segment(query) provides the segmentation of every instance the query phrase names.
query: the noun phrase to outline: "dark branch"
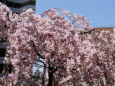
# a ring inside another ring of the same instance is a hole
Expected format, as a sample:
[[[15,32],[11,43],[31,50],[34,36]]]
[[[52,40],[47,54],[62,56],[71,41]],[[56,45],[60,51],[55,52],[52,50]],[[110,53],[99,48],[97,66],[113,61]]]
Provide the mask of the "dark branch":
[[[36,53],[40,58],[45,59],[45,57],[40,54],[37,50],[35,46],[33,40],[32,42],[34,50]]]
[[[88,31],[82,31],[78,34],[80,35],[90,33],[96,29],[92,29]]]

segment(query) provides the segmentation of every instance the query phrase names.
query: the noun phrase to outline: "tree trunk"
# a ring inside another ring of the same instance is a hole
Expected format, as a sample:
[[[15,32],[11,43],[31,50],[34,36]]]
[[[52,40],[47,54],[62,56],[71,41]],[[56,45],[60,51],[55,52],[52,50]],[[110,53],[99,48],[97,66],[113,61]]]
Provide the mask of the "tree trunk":
[[[48,73],[49,77],[48,86],[52,86],[53,80],[53,72],[51,67],[49,67],[49,72]]]

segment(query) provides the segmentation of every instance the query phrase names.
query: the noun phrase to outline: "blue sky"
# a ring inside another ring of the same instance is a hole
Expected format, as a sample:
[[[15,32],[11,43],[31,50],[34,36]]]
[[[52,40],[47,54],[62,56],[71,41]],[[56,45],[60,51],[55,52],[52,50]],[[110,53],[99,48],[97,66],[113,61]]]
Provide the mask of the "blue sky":
[[[115,27],[115,0],[35,0],[37,1],[36,6],[36,13],[39,14],[40,14],[45,11],[51,8],[60,8],[68,10],[72,13],[74,14],[75,13],[79,14],[77,15],[82,15],[86,16],[89,21],[91,25],[91,26],[96,27],[113,27],[111,26]]]

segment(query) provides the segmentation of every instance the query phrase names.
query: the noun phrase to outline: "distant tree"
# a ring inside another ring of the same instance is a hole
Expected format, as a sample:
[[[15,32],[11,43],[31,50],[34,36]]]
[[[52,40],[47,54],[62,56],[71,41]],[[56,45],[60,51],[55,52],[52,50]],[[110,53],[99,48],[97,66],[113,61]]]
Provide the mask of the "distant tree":
[[[25,86],[32,86],[32,83],[37,83],[32,81],[34,80],[31,78],[33,70],[33,65],[36,66],[37,70],[40,70],[41,66],[43,69],[43,73],[41,74],[42,80],[42,86],[56,86],[56,85],[60,86],[69,85],[69,84],[75,86],[94,86],[114,86],[115,77],[114,76],[115,67],[114,63],[115,53],[115,35],[105,31],[99,32],[92,29],[89,25],[87,19],[83,16],[79,16],[76,14],[72,16],[68,11],[59,9],[60,13],[56,12],[56,9],[51,9],[47,11],[40,15],[35,14],[33,10],[30,9],[20,14],[12,14],[12,12],[4,5],[0,3],[0,37],[1,39],[5,37],[7,37],[7,42],[11,43],[10,44],[9,48],[7,49],[7,53],[5,58],[5,62],[8,63],[12,63],[13,67],[13,70],[11,74],[8,74],[2,78],[1,82],[3,86],[17,86],[22,84]],[[87,32],[82,29],[87,28],[88,30]],[[65,16],[69,16],[66,19]],[[48,75],[48,79],[46,79],[47,77]],[[69,21],[70,18],[70,23]]]

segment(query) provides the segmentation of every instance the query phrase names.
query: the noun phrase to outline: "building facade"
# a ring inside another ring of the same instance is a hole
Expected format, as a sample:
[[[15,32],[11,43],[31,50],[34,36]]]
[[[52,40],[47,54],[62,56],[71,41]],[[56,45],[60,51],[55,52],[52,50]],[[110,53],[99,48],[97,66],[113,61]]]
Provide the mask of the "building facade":
[[[97,28],[93,28],[100,31],[104,31],[102,30],[106,31],[110,31],[111,33],[115,33],[115,27],[95,27]]]
[[[0,2],[4,3],[6,5],[11,9],[13,13],[18,13],[18,14],[30,8],[32,8],[34,11],[35,9],[36,0],[0,0]],[[6,45],[5,39],[1,39],[0,44],[0,77],[4,76],[6,73],[5,71],[8,71],[10,74],[12,70],[12,65],[10,64],[4,64],[3,60],[4,62],[4,58],[6,54],[6,49],[7,43]]]
[[[34,9],[35,11],[35,8],[36,0],[0,0],[0,2],[4,3],[5,4],[15,13],[20,13],[30,8]]]

